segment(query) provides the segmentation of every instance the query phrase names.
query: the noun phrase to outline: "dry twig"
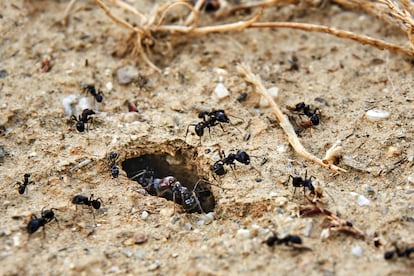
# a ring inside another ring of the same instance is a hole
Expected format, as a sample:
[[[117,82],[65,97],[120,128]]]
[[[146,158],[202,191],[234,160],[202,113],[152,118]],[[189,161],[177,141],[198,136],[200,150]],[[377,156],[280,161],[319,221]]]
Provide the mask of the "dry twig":
[[[243,75],[246,81],[253,84],[255,86],[255,90],[263,96],[270,104],[274,112],[280,123],[280,125],[288,137],[288,140],[291,145],[298,154],[308,160],[318,164],[331,170],[336,173],[345,172],[347,171],[335,165],[328,162],[324,162],[319,158],[310,153],[304,148],[296,134],[287,116],[283,114],[279,107],[273,99],[268,93],[261,80],[260,77],[252,73],[248,65],[242,64],[237,67],[238,72]]]

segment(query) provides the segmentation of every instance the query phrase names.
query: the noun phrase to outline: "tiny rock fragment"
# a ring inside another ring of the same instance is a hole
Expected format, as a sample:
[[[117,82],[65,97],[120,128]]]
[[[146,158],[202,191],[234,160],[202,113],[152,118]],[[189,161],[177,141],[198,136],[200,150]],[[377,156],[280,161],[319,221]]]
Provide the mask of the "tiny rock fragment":
[[[368,110],[366,113],[366,116],[369,121],[374,122],[383,120],[389,117],[390,115],[390,113],[386,111],[373,109],[372,110]]]
[[[141,214],[141,217],[143,220],[147,219],[149,215],[147,211],[143,211]]]
[[[364,195],[359,195],[357,201],[360,206],[365,206],[370,205],[370,200],[363,196]]]
[[[125,85],[131,83],[134,79],[138,78],[139,74],[139,73],[138,69],[134,66],[128,65],[129,66],[122,67],[117,70],[117,75],[119,84],[123,84]]]
[[[136,234],[134,237],[134,243],[137,244],[142,244],[146,242],[148,240],[146,235],[141,233],[142,234]]]
[[[236,237],[241,240],[245,240],[250,239],[251,235],[251,232],[249,230],[245,229],[239,229],[237,232]]]
[[[122,114],[121,119],[120,117],[121,122],[128,123],[130,123],[141,120],[140,119],[140,117],[139,113],[135,112],[130,112]]]
[[[228,90],[224,85],[224,84],[220,82],[220,83],[217,84],[214,90],[214,92],[218,98],[219,99],[223,99],[229,96],[229,94],[230,94]]]
[[[410,184],[414,184],[414,174],[409,176],[408,175],[407,179]]]
[[[160,215],[164,217],[169,217],[173,216],[174,212],[173,208],[164,208],[160,210]]]
[[[394,146],[389,146],[387,150],[386,157],[389,159],[394,157],[398,157],[401,153],[401,152],[398,147]]]
[[[358,257],[361,257],[362,255],[362,248],[359,246],[354,246],[352,249],[352,254]]]

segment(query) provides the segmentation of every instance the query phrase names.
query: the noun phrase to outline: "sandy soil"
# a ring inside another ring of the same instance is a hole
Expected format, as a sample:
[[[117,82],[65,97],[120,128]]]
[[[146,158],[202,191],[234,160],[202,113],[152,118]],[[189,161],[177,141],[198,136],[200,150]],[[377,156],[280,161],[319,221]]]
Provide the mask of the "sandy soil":
[[[413,88],[413,62],[371,47],[321,34],[287,30],[256,30],[179,39],[169,59],[156,54],[151,58],[164,70],[160,75],[145,64],[130,57],[120,58],[112,54],[125,46],[126,31],[112,23],[92,1],[79,1],[66,27],[53,24],[61,17],[68,1],[1,1],[0,83],[0,144],[7,153],[0,164],[1,190],[0,263],[2,275],[146,275],[246,274],[251,275],[305,273],[309,275],[408,275],[414,272],[413,259],[383,260],[384,252],[393,248],[393,242],[409,245],[414,243]],[[211,186],[216,202],[213,222],[205,214],[187,214],[174,202],[146,194],[137,182],[130,180],[122,166],[125,160],[147,154],[166,155],[177,175],[190,175],[183,183],[202,177],[219,186]],[[338,164],[348,172],[334,176],[327,170],[302,159],[293,151],[270,108],[258,105],[260,100],[236,70],[236,65],[244,61],[261,77],[266,87],[279,87],[278,102],[286,113],[301,120],[284,107],[303,101],[321,110],[321,125],[301,132],[301,141],[309,151],[321,158],[334,142],[341,139],[344,155]],[[329,25],[405,44],[404,34],[367,15],[329,5],[325,8],[298,8],[293,6],[268,9],[262,17],[267,20],[289,20]],[[327,239],[320,239],[327,222],[322,216],[299,217],[298,209],[309,204],[301,192],[286,184],[289,176],[306,172],[325,190],[324,206],[362,231],[367,239],[332,231]],[[93,83],[104,92],[104,103],[96,103],[94,123],[88,132],[79,133],[61,101],[70,94],[85,98],[81,84]],[[200,145],[197,135],[184,137],[188,124],[198,122],[198,110],[225,109],[234,124],[211,128],[211,135],[205,134]],[[233,152],[241,148],[252,156],[251,165],[240,165],[216,181],[210,171],[211,165],[219,159],[218,150]],[[29,237],[26,230],[31,214],[39,215],[43,207],[54,208],[57,221],[46,224],[44,239],[41,229]],[[281,244],[270,248],[264,242],[273,230],[281,237],[290,234],[302,236],[304,249],[295,249]],[[70,199],[77,194],[102,198],[103,207],[92,214],[90,208],[75,208]],[[128,65],[135,67],[139,73],[129,85],[118,84],[117,70]],[[220,76],[214,68],[225,69],[224,83],[231,95],[219,101],[213,92]],[[112,179],[107,157],[111,151],[117,151],[121,176]],[[380,122],[369,122],[364,113],[373,108],[390,112],[390,117]],[[20,196],[14,183],[23,181],[24,173],[30,173],[34,184],[28,185],[26,194]],[[130,1],[148,12],[156,1]],[[140,113],[129,113],[125,101],[136,103]],[[48,73],[41,69],[45,59],[50,59],[52,67]],[[292,70],[288,59],[297,57],[298,70]],[[358,194],[369,201],[369,205],[358,205]],[[382,246],[374,247],[374,233],[378,234]],[[206,25],[215,21],[205,14],[202,19]],[[241,93],[247,93],[247,101],[237,101]],[[227,21],[242,19],[235,16]],[[269,161],[262,165],[263,156]],[[243,139],[248,132],[250,140]]]

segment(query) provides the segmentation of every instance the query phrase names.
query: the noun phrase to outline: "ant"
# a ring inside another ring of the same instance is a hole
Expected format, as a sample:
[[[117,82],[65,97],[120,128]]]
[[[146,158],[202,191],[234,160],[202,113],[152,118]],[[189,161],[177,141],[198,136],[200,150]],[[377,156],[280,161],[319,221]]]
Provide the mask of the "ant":
[[[300,125],[305,128],[310,128],[308,127],[319,125],[320,121],[319,114],[320,116],[320,113],[319,108],[315,108],[313,112],[310,109],[310,105],[306,105],[303,101],[299,103],[294,106],[296,107],[291,110],[299,112],[301,111],[304,113],[299,115],[304,115],[308,117],[309,119],[309,121],[302,122]]]
[[[266,241],[266,244],[270,247],[276,245],[274,244],[281,245],[279,244],[284,244],[287,246],[292,246],[296,244],[302,244],[302,238],[301,240],[300,236],[292,235],[288,235],[283,238],[278,238],[276,234],[273,231],[273,235],[269,237]]]
[[[227,157],[225,155],[223,150],[220,154],[221,159],[215,162],[212,167],[212,171],[217,175],[221,176],[227,173],[227,172],[224,167],[224,165],[229,165],[233,170],[236,166],[235,161],[237,161],[246,165],[250,164],[250,157],[246,152],[242,150],[238,150],[236,154],[232,153],[229,153]]]
[[[81,116],[80,114],[77,119],[75,115],[72,115],[72,119],[76,121],[76,127],[79,132],[84,132],[85,128],[85,124],[87,124],[92,118],[88,116],[90,116],[97,113],[90,109],[84,109]]]
[[[103,98],[103,94],[101,90],[97,90],[94,85],[89,85],[91,84],[84,83],[83,86],[82,85],[84,91],[89,92],[91,93],[94,98],[95,98],[98,103],[102,102]]]
[[[36,215],[32,214],[31,219],[27,226],[27,231],[30,235],[36,232],[40,227],[44,227],[45,225],[53,220],[57,220],[55,221],[58,222],[53,211],[58,209],[52,208],[49,210],[45,210],[42,207],[41,216],[39,219]]]
[[[27,173],[25,174],[24,175],[24,181],[23,183],[19,182],[16,183],[16,185],[19,185],[18,190],[19,194],[21,194],[21,195],[25,193],[27,186],[27,185],[31,184],[35,184],[34,183],[33,181],[29,181],[29,176],[30,178],[31,174]]]
[[[109,160],[111,163],[111,173],[113,178],[118,178],[119,174],[119,169],[117,165],[116,166],[116,161],[118,157],[118,154],[115,152],[111,152],[109,156]]]
[[[224,110],[214,110],[210,112],[208,111],[203,111],[199,112],[198,117],[199,119],[203,119],[204,120],[196,124],[189,124],[187,128],[185,137],[187,137],[188,133],[190,127],[193,126],[196,134],[198,136],[201,138],[204,134],[204,130],[206,127],[209,131],[210,134],[210,128],[219,124],[223,131],[224,131],[223,127],[222,127],[221,123],[230,123],[230,120],[227,115],[226,115]]]
[[[307,178],[307,169],[305,173],[305,178],[299,177],[301,176],[295,177],[291,175],[290,174],[287,182],[289,182],[291,178],[292,179],[292,183],[294,187],[295,187],[294,192],[295,193],[297,187],[303,187],[304,189],[304,195],[305,193],[305,189],[308,188],[313,195],[316,194],[315,191],[315,189],[312,183],[312,179],[316,179],[315,178],[314,176],[310,176],[310,178]]]
[[[72,202],[73,204],[80,205],[84,205],[91,206],[95,209],[97,210],[100,209],[102,201],[101,198],[98,198],[92,201],[93,195],[92,193],[91,196],[89,198],[85,196],[81,195],[77,195],[73,197]]]
[[[196,189],[200,182],[206,180],[200,179],[194,186],[193,191],[189,191],[187,187],[183,186],[174,176],[169,176],[162,178],[155,178],[154,171],[148,170],[144,170],[139,173],[131,178],[132,179],[138,178],[138,182],[147,190],[149,194],[154,195],[168,199],[174,201],[174,203],[180,204],[186,212],[190,213],[197,212],[204,212],[201,206],[199,198],[200,194],[197,194]]]
[[[393,258],[394,254],[401,258],[403,257],[410,258],[410,256],[413,252],[414,255],[414,247],[410,247],[405,249],[406,250],[401,250],[399,247],[395,246],[395,250],[392,250],[385,252],[384,257],[384,259],[388,260]]]

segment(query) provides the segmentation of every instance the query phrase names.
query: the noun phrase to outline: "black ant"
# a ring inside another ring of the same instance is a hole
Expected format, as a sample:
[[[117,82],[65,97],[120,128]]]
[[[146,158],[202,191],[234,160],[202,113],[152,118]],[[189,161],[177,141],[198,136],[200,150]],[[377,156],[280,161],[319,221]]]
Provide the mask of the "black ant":
[[[75,115],[72,115],[72,119],[76,121],[76,127],[79,132],[84,132],[85,128],[85,124],[87,124],[92,118],[88,116],[90,116],[97,113],[90,109],[84,109],[81,116],[80,114],[77,119]]]
[[[197,192],[197,187],[200,182],[206,180],[200,179],[194,186],[193,192],[186,187],[181,184],[176,178],[172,176],[168,176],[163,178],[155,178],[154,171],[148,170],[144,170],[139,173],[131,178],[132,179],[138,178],[137,180],[144,188],[149,194],[154,195],[168,199],[173,201],[178,204],[182,205],[183,209],[188,213],[199,212],[205,212],[201,206],[199,197],[201,197]],[[203,190],[201,191],[203,194],[207,191]],[[203,197],[207,197],[204,194]]]
[[[403,258],[402,257],[410,258],[410,255],[413,254],[414,254],[414,247],[410,247],[405,249],[406,250],[401,250],[399,247],[395,246],[395,250],[392,250],[385,252],[384,257],[387,260],[392,259],[396,253],[397,257]]]
[[[91,206],[95,209],[97,210],[100,209],[102,201],[100,198],[93,200],[92,201],[93,195],[92,193],[91,196],[89,198],[85,196],[81,195],[77,195],[73,197],[72,202],[73,204],[80,205],[84,205]]]
[[[27,186],[27,185],[31,184],[35,184],[34,183],[33,181],[29,181],[29,176],[30,178],[31,174],[27,173],[25,174],[24,175],[24,181],[23,183],[19,182],[16,183],[16,185],[19,185],[18,190],[19,194],[24,194],[26,190]]]
[[[109,160],[111,163],[111,173],[113,178],[118,178],[119,174],[119,169],[117,165],[116,166],[116,161],[118,157],[118,154],[115,152],[111,152],[109,156]]]
[[[304,189],[304,195],[305,193],[305,189],[307,188],[310,190],[311,194],[315,194],[315,189],[312,183],[312,179],[316,179],[315,178],[314,176],[310,176],[310,178],[307,178],[307,169],[305,173],[305,178],[299,177],[301,176],[295,177],[291,175],[290,174],[287,182],[289,182],[292,177],[292,183],[294,187],[295,187],[294,192],[295,193],[297,187],[303,187]]]
[[[192,125],[194,127],[196,135],[200,137],[201,138],[204,134],[204,128],[208,128],[210,134],[210,128],[219,124],[223,131],[224,131],[223,127],[222,127],[221,123],[230,123],[230,120],[227,115],[226,115],[224,110],[214,110],[210,112],[206,111],[202,111],[198,114],[198,118],[202,119],[204,120],[196,124],[189,124],[187,128],[185,137],[187,137],[189,129]]]
[[[296,107],[291,110],[299,112],[303,111],[302,112],[304,113],[299,115],[304,115],[308,117],[309,119],[309,121],[302,122],[300,125],[305,128],[310,128],[308,127],[319,125],[320,121],[319,114],[320,116],[320,113],[319,108],[315,108],[313,112],[310,109],[310,105],[306,105],[303,101],[299,103],[294,106]]]
[[[30,235],[31,234],[35,233],[40,227],[44,227],[45,225],[53,220],[57,220],[55,221],[58,222],[53,211],[57,209],[53,208],[49,209],[51,210],[44,210],[44,207],[41,212],[41,216],[39,219],[37,216],[33,214],[30,221],[27,226],[27,231]]]
[[[302,244],[302,238],[301,240],[300,236],[292,235],[288,235],[283,238],[278,238],[276,234],[273,231],[273,235],[269,237],[266,241],[266,244],[270,247],[276,245],[274,244],[281,245],[279,244],[284,244],[287,246],[291,246],[295,244]]]
[[[91,93],[94,98],[95,98],[98,103],[102,102],[103,98],[103,94],[101,90],[97,90],[94,85],[89,85],[91,84],[84,83],[83,86],[82,85],[84,91],[89,92]]]
[[[225,155],[223,150],[220,154],[221,159],[217,161],[213,164],[212,169],[213,173],[220,176],[224,175],[227,171],[225,170],[224,165],[227,165],[234,169],[236,165],[235,162],[236,161],[246,165],[250,164],[250,157],[246,152],[242,150],[238,150],[236,154],[232,153],[229,153],[227,157]]]

